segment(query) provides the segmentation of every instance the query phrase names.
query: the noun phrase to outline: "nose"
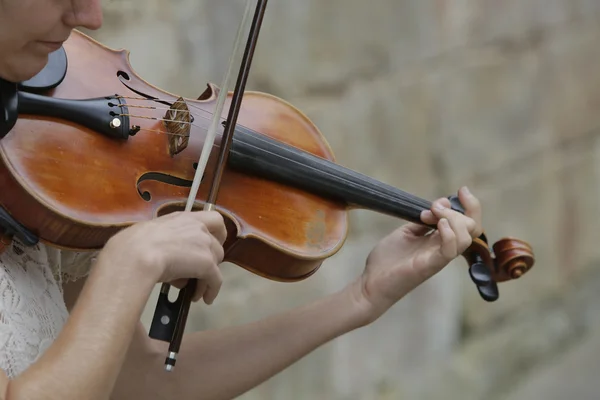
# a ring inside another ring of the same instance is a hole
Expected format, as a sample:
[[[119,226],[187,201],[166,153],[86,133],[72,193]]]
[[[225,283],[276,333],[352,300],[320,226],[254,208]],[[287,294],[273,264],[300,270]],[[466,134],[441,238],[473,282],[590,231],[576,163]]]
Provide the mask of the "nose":
[[[71,12],[67,13],[65,17],[65,23],[73,28],[82,27],[92,30],[97,30],[102,26],[103,16],[101,4],[101,0],[76,0],[72,2],[72,8]]]

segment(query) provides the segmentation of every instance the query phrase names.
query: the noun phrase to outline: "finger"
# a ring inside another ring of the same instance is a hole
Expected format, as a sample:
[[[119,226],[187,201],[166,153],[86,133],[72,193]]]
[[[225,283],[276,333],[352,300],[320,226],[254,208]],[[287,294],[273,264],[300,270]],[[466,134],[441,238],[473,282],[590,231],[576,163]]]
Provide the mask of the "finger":
[[[457,250],[461,253],[469,247],[472,241],[471,233],[469,227],[473,228],[475,224],[472,219],[459,213],[447,208],[445,209],[434,208],[434,212],[440,219],[444,217],[447,221],[455,236],[457,246]]]
[[[160,216],[153,220],[155,221],[159,221],[171,219],[180,218],[188,213],[187,211],[174,211]]]
[[[441,218],[438,224],[438,230],[440,234],[441,240],[440,254],[443,258],[443,262],[446,263],[450,260],[458,256],[457,238],[454,231],[452,229],[449,222],[446,218]]]
[[[197,286],[196,290],[194,294],[193,299],[192,301],[195,302],[199,301],[204,295],[207,289],[207,282],[203,280],[199,280]]]
[[[429,225],[436,225],[439,220],[433,213],[431,210],[425,210],[421,212],[420,217],[422,222]]]
[[[225,224],[224,217],[219,213],[215,211],[202,211],[200,215],[203,222],[211,233],[218,239],[221,244],[223,244],[227,237],[227,232]]]
[[[208,305],[212,304],[216,298],[221,288],[222,284],[222,275],[220,269],[216,266],[213,268],[211,268],[210,272],[207,274],[206,279],[207,286],[203,296],[204,298],[204,302]]]
[[[221,242],[214,236],[210,234],[211,240],[211,253],[213,254],[215,263],[219,264],[223,261],[224,257],[224,249]]]
[[[444,208],[451,208],[451,204],[449,199],[444,197],[437,199],[432,203],[432,208],[434,208],[438,206],[440,206]]]
[[[430,227],[414,223],[407,223],[401,228],[403,229],[407,232],[415,236],[423,236],[432,230],[432,228]]]
[[[206,283],[203,281],[198,281],[192,300],[194,302],[198,301],[201,298],[204,293],[206,289]],[[182,279],[178,279],[169,283],[172,286],[180,290],[187,286],[190,280],[183,278]]]
[[[187,285],[188,281],[188,279],[182,278],[183,279],[178,279],[169,283],[172,286],[178,289],[181,289]]]
[[[465,215],[469,216],[475,223],[472,232],[475,237],[479,236],[483,233],[482,222],[482,211],[480,202],[477,197],[472,194],[466,186],[460,189],[458,193],[459,199],[461,203],[465,208]]]
[[[450,201],[446,198],[440,198],[431,203],[431,209],[425,210],[421,213],[421,220],[425,223],[431,225],[437,225],[439,218],[430,210],[436,207],[448,208],[452,207]]]

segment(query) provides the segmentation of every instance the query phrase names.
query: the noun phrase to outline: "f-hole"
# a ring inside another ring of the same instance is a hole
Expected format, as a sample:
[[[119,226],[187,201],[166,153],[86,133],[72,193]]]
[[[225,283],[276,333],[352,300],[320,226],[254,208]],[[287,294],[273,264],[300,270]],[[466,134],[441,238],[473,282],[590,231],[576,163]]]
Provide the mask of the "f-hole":
[[[186,179],[163,173],[157,172],[147,172],[140,177],[137,182],[137,189],[138,193],[142,199],[148,202],[152,200],[152,195],[147,191],[142,192],[140,188],[140,184],[145,181],[155,181],[163,183],[170,185],[181,187],[191,187],[194,181]],[[193,165],[194,170],[197,170],[198,163],[196,161]]]

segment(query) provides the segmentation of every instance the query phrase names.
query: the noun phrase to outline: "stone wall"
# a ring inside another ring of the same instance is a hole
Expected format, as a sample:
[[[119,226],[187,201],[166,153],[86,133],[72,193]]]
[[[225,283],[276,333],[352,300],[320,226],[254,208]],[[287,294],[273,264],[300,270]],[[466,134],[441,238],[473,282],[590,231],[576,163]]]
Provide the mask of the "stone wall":
[[[502,394],[534,368],[597,325],[600,247],[596,243],[596,229],[600,215],[600,72],[600,2],[593,0],[463,0],[450,2],[442,0],[305,0],[270,2],[247,89],[266,91],[286,99],[305,112],[322,130],[342,164],[426,198],[445,196],[465,183],[483,200],[486,228],[490,241],[513,235],[530,242],[537,253],[537,266],[521,280],[501,285],[501,299],[492,305],[479,299],[463,265],[459,260],[406,298],[377,323],[328,344],[241,398],[246,399],[396,399],[400,398],[491,399]],[[133,66],[145,79],[172,92],[197,98],[208,81],[220,84],[243,7],[243,1],[182,0],[176,3],[160,0],[131,0],[106,3],[106,27],[92,35],[112,47],[130,49]],[[196,330],[241,324],[306,303],[342,287],[361,272],[365,258],[373,244],[400,222],[363,211],[352,213],[352,230],[345,247],[312,278],[293,285],[264,281],[230,264],[224,267],[226,282],[217,303],[210,307],[194,306],[188,328]],[[152,297],[145,318],[146,323],[155,305]]]

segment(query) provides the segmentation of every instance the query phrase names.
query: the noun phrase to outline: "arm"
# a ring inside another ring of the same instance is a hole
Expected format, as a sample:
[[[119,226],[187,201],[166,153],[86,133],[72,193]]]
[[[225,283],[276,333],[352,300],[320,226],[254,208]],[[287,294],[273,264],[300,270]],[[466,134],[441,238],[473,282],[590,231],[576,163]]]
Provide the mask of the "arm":
[[[168,344],[151,340],[141,324],[136,334],[136,341],[125,365],[114,394],[114,399],[128,399],[136,396],[146,399],[158,399],[175,398],[183,400],[201,399],[232,399],[251,389],[286,368],[325,343],[368,322],[366,310],[359,302],[359,295],[356,291],[356,285],[303,307],[243,326],[186,334],[183,341],[175,370],[170,373],[164,371],[164,360],[167,353]]]
[[[0,397],[5,400],[106,399],[110,397],[127,355],[131,350],[130,345],[144,307],[155,284],[159,282],[176,282],[183,279],[195,278],[201,281],[194,300],[204,299],[207,304],[212,304],[220,289],[222,279],[218,264],[223,258],[223,244],[227,233],[222,216],[215,212],[176,212],[168,215],[135,224],[112,237],[101,252],[65,325],[55,341],[37,361],[12,380],[0,372]],[[65,301],[73,304],[73,296],[66,295]]]
[[[83,399],[108,399],[128,349],[144,306],[155,281],[150,273],[145,279],[136,268],[117,271],[114,266],[120,264],[117,260],[101,254],[66,324],[57,339],[38,361],[16,378],[9,381],[4,374],[0,380],[2,399],[9,400],[34,399],[39,400],[48,399],[76,400]],[[136,286],[132,286],[130,282],[136,282]]]
[[[428,228],[409,223],[381,240],[369,255],[363,274],[343,290],[309,305],[250,324],[221,330],[200,332],[185,335],[175,371],[171,373],[164,372],[164,360],[167,353],[168,344],[150,340],[144,328],[140,326],[136,335],[136,345],[131,347],[131,351],[114,394],[115,399],[128,399],[136,396],[150,400],[173,398],[184,400],[201,399],[232,399],[257,386],[325,343],[346,333],[374,321],[408,293],[437,273],[462,253],[481,232],[478,200],[463,190],[459,195],[471,218],[460,215],[449,209],[448,199],[440,199],[431,212],[425,212],[422,218],[425,222],[438,225],[438,230],[430,234]]]

